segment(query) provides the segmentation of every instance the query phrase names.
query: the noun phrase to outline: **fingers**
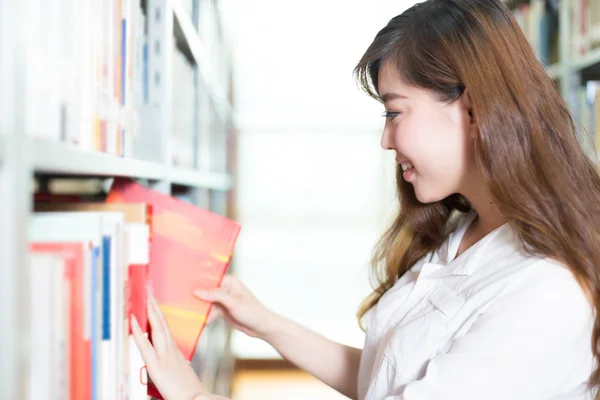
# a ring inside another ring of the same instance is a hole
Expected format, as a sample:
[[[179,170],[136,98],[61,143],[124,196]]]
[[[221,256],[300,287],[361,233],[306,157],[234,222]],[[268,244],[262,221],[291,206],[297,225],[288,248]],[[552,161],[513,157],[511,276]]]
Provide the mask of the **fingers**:
[[[239,288],[240,284],[239,280],[235,277],[232,275],[225,275],[222,280],[221,285],[222,288],[227,289],[232,289]]]
[[[152,331],[152,341],[156,349],[159,354],[164,354],[168,351],[176,347],[174,342],[167,322],[150,288],[148,286],[148,302],[147,306],[148,310],[148,317]]]
[[[212,323],[213,321],[223,315],[223,308],[219,305],[217,304],[213,304],[213,305],[210,312],[206,322],[208,324]]]
[[[149,323],[151,331],[152,344],[153,344],[158,354],[164,354],[167,349],[166,333],[162,325],[150,300],[148,300],[147,309]]]
[[[148,288],[148,300],[149,304],[152,308],[156,316],[164,331],[168,334],[170,334],[169,326],[155,297],[149,285]]]
[[[198,290],[194,291],[194,295],[203,300],[219,303],[227,309],[234,307],[235,303],[235,297],[229,293],[226,292],[222,289],[213,289],[215,290],[206,291]]]
[[[230,292],[235,293],[247,292],[248,290],[247,288],[241,280],[234,275],[227,275],[225,280],[226,284],[226,286],[225,286]]]
[[[144,359],[147,368],[153,370],[156,365],[157,365],[158,359],[156,352],[154,348],[146,336],[141,329],[137,320],[134,315],[131,315],[131,325],[133,336],[137,346],[139,349],[143,359]]]

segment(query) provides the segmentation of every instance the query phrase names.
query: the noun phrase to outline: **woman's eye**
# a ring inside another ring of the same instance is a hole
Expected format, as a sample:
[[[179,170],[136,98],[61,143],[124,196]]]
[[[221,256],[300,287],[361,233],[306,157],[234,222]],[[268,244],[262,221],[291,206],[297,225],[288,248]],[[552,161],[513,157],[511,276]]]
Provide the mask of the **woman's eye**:
[[[402,113],[399,112],[385,112],[381,115],[387,118],[391,118],[389,119],[392,120],[398,115]]]

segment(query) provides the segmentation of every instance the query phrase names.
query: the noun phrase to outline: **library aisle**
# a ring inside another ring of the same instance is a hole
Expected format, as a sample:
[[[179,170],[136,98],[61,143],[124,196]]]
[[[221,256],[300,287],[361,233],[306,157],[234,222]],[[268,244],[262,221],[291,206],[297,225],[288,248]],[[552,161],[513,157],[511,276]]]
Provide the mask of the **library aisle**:
[[[360,347],[364,338],[354,315],[360,302],[370,291],[368,264],[371,250],[395,209],[394,159],[380,149],[381,107],[362,93],[353,80],[352,69],[379,29],[416,0],[379,0],[375,1],[313,0],[293,3],[269,0],[0,0],[0,313],[0,399],[142,399],[156,397],[131,338],[128,315],[135,314],[145,327],[146,282],[150,281],[180,347],[209,391],[239,400],[312,398],[335,400],[343,397],[283,360],[271,346],[231,328],[223,319],[205,325],[211,305],[191,297],[192,289],[217,287],[225,273],[236,274],[266,306],[338,342]],[[505,0],[540,59],[574,114],[582,146],[595,155],[600,145],[600,0]]]

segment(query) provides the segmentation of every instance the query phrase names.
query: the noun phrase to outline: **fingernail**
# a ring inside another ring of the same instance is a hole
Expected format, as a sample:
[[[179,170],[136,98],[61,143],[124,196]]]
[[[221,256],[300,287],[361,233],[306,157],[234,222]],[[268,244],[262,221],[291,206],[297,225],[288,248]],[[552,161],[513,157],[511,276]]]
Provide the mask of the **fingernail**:
[[[151,287],[148,284],[147,291],[147,297],[149,302],[156,303],[156,299],[153,292]]]
[[[130,319],[131,321],[132,329],[140,331],[139,330],[141,329],[137,320],[135,316],[132,314]]]
[[[211,295],[210,294],[208,291],[204,290],[195,290],[194,293],[197,296],[203,298],[207,298]]]

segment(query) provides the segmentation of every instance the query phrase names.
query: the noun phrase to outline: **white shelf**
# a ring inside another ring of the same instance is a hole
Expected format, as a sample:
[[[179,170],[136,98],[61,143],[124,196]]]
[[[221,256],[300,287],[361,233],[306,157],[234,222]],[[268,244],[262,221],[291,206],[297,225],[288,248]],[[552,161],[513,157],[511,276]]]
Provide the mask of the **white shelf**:
[[[578,71],[594,65],[600,63],[600,48],[592,50],[587,53],[583,56],[573,60],[572,65],[573,68]]]
[[[560,63],[556,63],[545,67],[545,69],[550,78],[555,79],[560,78],[562,73],[561,69],[562,67]]]
[[[173,183],[185,186],[203,188],[207,188],[225,191],[230,189],[232,185],[232,180],[231,175],[196,171],[196,170],[191,169],[172,167],[169,172],[169,176],[168,180]]]
[[[137,160],[119,157],[100,152],[82,150],[73,145],[34,138],[30,141],[33,158],[33,168],[38,172],[72,175],[116,177],[132,177],[156,180],[165,179],[167,171],[166,167],[158,163]]]
[[[206,86],[209,87],[213,100],[218,104],[218,109],[223,119],[231,115],[232,109],[224,91],[218,84],[214,78],[214,74],[211,69],[208,62],[205,49],[197,30],[193,23],[190,15],[183,5],[181,0],[173,0],[172,4],[174,16],[179,24],[183,35],[182,39],[186,42],[195,61],[198,67],[199,72]]]
[[[218,190],[227,190],[231,187],[232,181],[231,176],[227,174],[208,173],[184,168],[168,167],[160,163],[132,159],[115,156],[100,152],[82,150],[73,145],[34,138],[29,141],[33,159],[33,167],[36,172],[65,175],[112,177],[125,177],[155,180],[164,180],[168,182],[185,186]]]

